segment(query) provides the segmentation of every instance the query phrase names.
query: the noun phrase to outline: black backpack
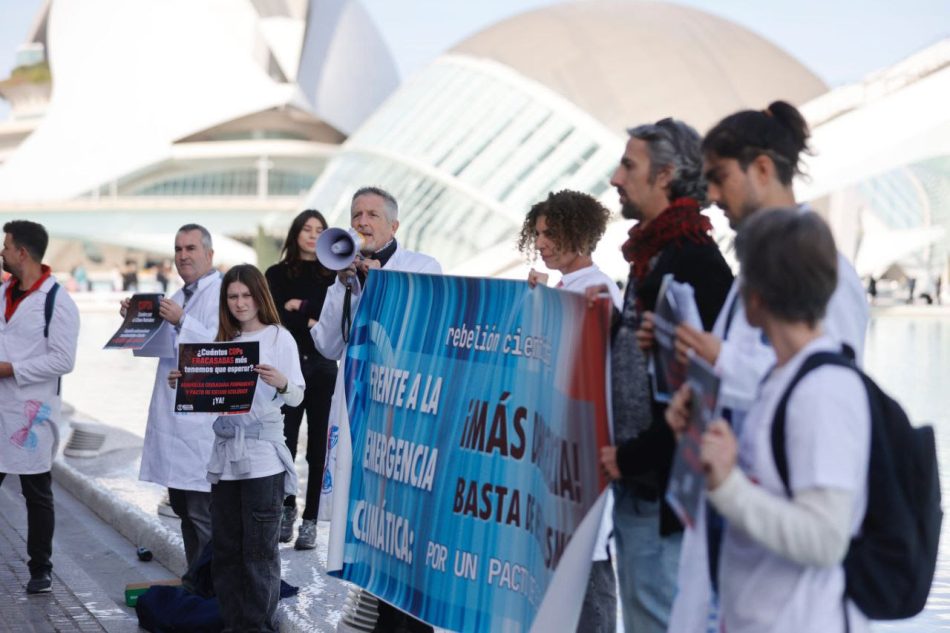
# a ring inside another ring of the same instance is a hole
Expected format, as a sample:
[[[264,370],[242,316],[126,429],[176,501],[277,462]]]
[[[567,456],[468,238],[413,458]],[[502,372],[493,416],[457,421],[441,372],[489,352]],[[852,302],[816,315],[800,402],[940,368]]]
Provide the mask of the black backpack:
[[[771,437],[773,456],[787,495],[791,496],[785,438],[785,417],[787,402],[794,387],[808,372],[823,365],[835,365],[851,368],[859,374],[866,388],[870,407],[871,443],[867,483],[868,489],[867,510],[859,534],[852,539],[843,564],[846,578],[846,594],[868,618],[882,620],[910,618],[920,612],[925,606],[934,575],[942,517],[934,431],[931,426],[913,427],[901,406],[886,394],[848,358],[839,353],[819,352],[808,357],[792,379],[776,408]]]

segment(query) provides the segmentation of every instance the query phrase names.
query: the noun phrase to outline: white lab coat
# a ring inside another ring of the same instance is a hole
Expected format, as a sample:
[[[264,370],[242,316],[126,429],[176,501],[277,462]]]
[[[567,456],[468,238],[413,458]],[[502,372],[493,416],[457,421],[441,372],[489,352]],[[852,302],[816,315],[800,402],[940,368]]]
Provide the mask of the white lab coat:
[[[169,372],[178,368],[178,343],[204,343],[213,341],[217,335],[221,274],[216,272],[199,280],[197,289],[185,308],[179,333],[169,322],[163,322],[158,331],[145,347],[134,352],[136,356],[158,356],[159,360],[150,404],[139,475],[140,479],[176,489],[210,492],[210,484],[206,478],[214,437],[212,426],[216,414],[196,413],[178,414],[173,412],[176,391],[169,387],[167,380]],[[181,306],[184,302],[184,291],[180,289],[170,298]]]
[[[348,415],[346,404],[344,372],[342,367],[338,372],[330,412],[326,464],[324,473],[319,514],[319,519],[331,521],[327,570],[341,569],[350,473],[352,458]],[[345,286],[338,279],[328,291],[318,322],[311,331],[317,350],[327,358],[338,360],[345,357],[345,347],[341,333],[341,323]],[[438,274],[442,272],[440,264],[432,257],[403,249],[397,244],[397,248],[383,269],[404,272]],[[351,314],[355,316],[362,289],[357,280],[354,285],[351,302]],[[333,504],[334,495],[340,495],[342,502]]]
[[[0,360],[12,363],[14,376],[0,379],[0,472],[8,474],[36,474],[50,471],[53,458],[57,450],[61,420],[61,398],[58,392],[59,378],[73,370],[80,322],[77,306],[64,288],[58,289],[49,328],[49,337],[44,337],[46,296],[56,280],[49,276],[34,293],[24,297],[8,323],[4,317],[6,306],[6,290],[11,280],[0,285]]]

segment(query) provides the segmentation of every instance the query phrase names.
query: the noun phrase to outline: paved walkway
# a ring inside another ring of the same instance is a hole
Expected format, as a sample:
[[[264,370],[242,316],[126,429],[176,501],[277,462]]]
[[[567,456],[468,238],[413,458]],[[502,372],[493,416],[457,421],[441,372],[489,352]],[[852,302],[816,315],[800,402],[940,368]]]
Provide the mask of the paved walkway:
[[[124,535],[126,545],[134,560],[135,548],[130,542],[147,547],[153,551],[155,558],[169,570],[167,577],[175,577],[184,572],[185,565],[179,519],[160,516],[157,511],[158,504],[164,495],[164,488],[137,479],[141,450],[141,440],[113,427],[101,427],[116,441],[127,448],[109,452],[95,458],[58,458],[53,465],[53,480],[73,494],[76,501],[92,510],[106,525]],[[293,542],[281,545],[282,579],[299,588],[298,596],[280,601],[278,613],[282,633],[336,633],[350,584],[325,575],[329,523],[318,523],[317,549],[308,551],[293,550]],[[302,487],[307,484],[306,462],[300,454],[297,465]],[[125,583],[137,580],[122,580],[122,590]]]
[[[126,583],[170,578],[174,576],[158,562],[143,563],[137,559],[134,545],[55,483],[56,525],[54,537],[52,593],[27,596],[25,586],[29,578],[26,549],[26,512],[17,476],[8,476],[0,489],[0,631],[20,633],[44,632],[108,632],[122,633],[139,631],[134,610],[124,606],[124,590]]]

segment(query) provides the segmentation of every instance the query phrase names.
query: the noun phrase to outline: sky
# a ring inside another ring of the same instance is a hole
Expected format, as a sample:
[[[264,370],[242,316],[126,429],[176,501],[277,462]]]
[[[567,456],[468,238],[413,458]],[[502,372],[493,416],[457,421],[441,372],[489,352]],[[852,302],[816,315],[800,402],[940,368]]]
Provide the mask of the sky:
[[[832,87],[858,81],[869,73],[892,64],[950,35],[950,0],[677,0],[678,4],[694,7],[733,21],[768,39],[794,56]],[[555,0],[362,0],[392,51],[401,74],[406,78],[456,43],[506,17],[555,3]],[[42,0],[0,0],[0,78],[8,76],[13,64],[16,48],[22,43]],[[0,99],[0,121],[8,116],[7,105]]]

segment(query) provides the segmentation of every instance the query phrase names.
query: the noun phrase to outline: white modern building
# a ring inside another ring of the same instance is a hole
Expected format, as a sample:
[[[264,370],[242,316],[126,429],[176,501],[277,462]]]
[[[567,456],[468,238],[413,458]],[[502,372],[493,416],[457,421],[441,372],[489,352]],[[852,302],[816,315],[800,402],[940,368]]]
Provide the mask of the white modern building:
[[[800,104],[826,91],[824,83],[790,56],[752,32],[706,13],[668,3],[597,0],[554,5],[503,21],[460,43],[402,86],[346,142],[315,185],[308,203],[324,211],[336,224],[347,224],[349,197],[358,186],[372,184],[391,190],[400,202],[400,238],[408,246],[436,256],[450,273],[522,277],[525,267],[513,244],[527,209],[552,191],[568,188],[593,193],[610,208],[617,208],[617,196],[607,183],[626,143],[626,127],[671,116],[684,120],[703,132],[725,114],[746,107],[762,107],[778,97]],[[594,259],[618,278],[626,277],[617,250],[630,223],[613,224]]]
[[[868,76],[863,82],[835,89],[806,104],[803,110],[813,129],[813,156],[807,160],[809,178],[797,183],[800,199],[818,200],[828,215],[840,247],[853,259],[860,275],[879,277],[897,263],[905,274],[921,281],[918,291],[932,293],[937,275],[946,281],[950,243],[950,111],[946,106],[950,93],[950,39],[945,39],[895,65]]]
[[[522,277],[527,267],[514,242],[526,210],[550,191],[569,188],[592,193],[614,210],[619,204],[607,181],[623,149],[626,127],[674,115],[703,132],[727,113],[784,99],[801,106],[814,131],[807,179],[797,183],[798,194],[828,216],[840,244],[862,274],[877,277],[895,266],[931,285],[935,274],[946,274],[950,242],[949,202],[950,122],[945,103],[950,90],[950,41],[942,42],[855,85],[829,91],[814,74],[768,41],[729,21],[671,3],[630,0],[590,0],[557,4],[502,21],[458,44],[402,85],[382,38],[358,0],[48,0],[38,15],[11,78],[0,82],[0,95],[13,105],[13,117],[0,123],[0,220],[29,216],[47,225],[55,236],[71,240],[76,257],[107,249],[167,254],[173,230],[186,222],[202,222],[214,231],[221,262],[254,261],[251,244],[257,235],[280,236],[297,210],[311,205],[325,212],[333,224],[345,226],[350,195],[359,186],[376,185],[392,190],[402,204],[400,239],[409,247],[435,255],[452,273]],[[594,259],[614,277],[623,279],[626,269],[616,250],[630,224],[619,220],[611,225]]]
[[[0,85],[0,93],[13,105],[13,118],[0,126],[0,219],[27,216],[44,223],[54,235],[123,245],[168,254],[174,229],[186,222],[200,222],[217,234],[216,251],[227,261],[253,261],[254,253],[223,236],[253,237],[272,216],[282,217],[299,209],[301,198],[346,137],[357,128],[398,84],[398,75],[388,50],[362,6],[355,0],[100,0],[91,2],[47,1],[21,51],[21,68]]]

